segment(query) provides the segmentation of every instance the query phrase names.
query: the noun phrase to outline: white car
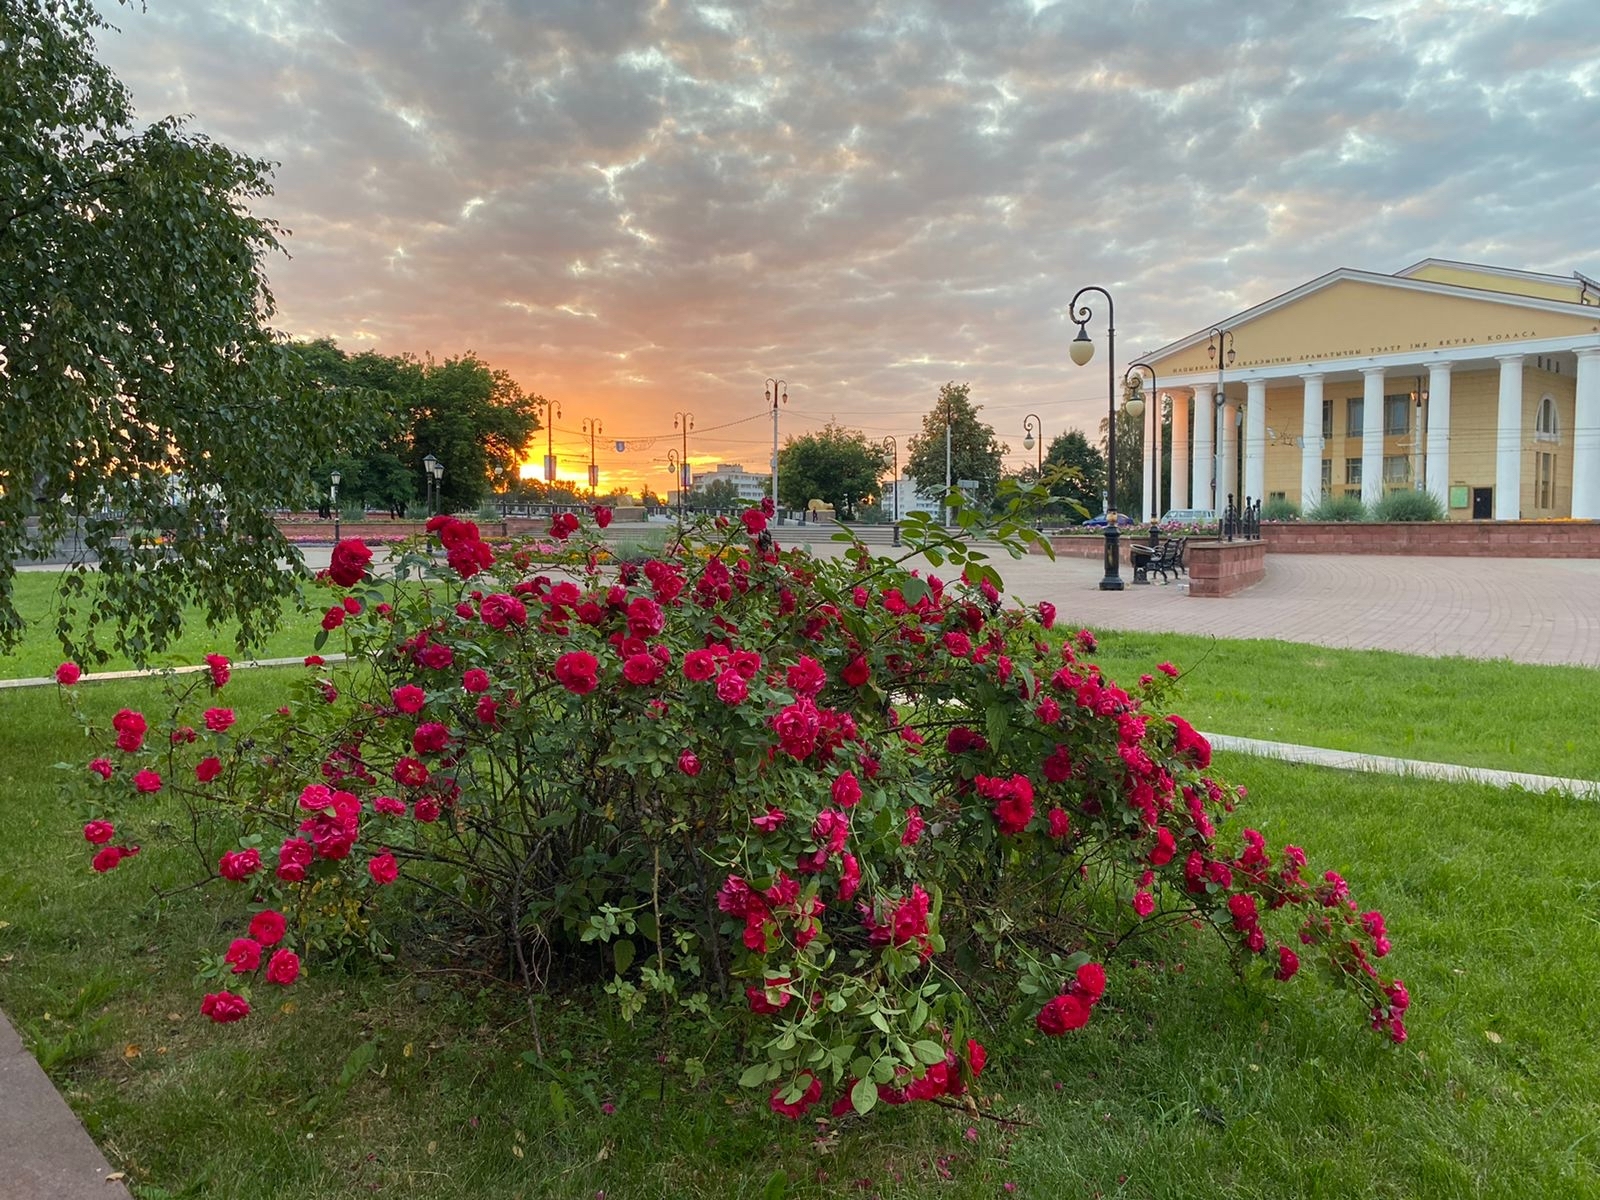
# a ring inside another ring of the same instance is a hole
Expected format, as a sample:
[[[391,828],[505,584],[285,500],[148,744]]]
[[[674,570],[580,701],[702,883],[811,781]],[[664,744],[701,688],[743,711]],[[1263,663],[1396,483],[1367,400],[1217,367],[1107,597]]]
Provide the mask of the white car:
[[[1214,510],[1198,509],[1170,509],[1161,519],[1161,524],[1200,525],[1218,524],[1218,515]]]

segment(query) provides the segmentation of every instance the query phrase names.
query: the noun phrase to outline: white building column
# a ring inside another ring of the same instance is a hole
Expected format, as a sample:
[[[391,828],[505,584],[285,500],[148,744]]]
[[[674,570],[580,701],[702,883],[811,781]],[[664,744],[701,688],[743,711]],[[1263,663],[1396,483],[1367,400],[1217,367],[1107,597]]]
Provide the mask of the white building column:
[[[1221,457],[1221,475],[1218,488],[1219,503],[1223,506],[1227,504],[1226,496],[1233,495],[1235,507],[1242,507],[1242,496],[1240,492],[1238,476],[1238,449],[1239,415],[1237,403],[1231,400],[1226,400],[1219,412]]]
[[[1577,350],[1576,401],[1573,428],[1573,451],[1572,517],[1584,519],[1600,519],[1600,347]]]
[[[1301,447],[1302,451],[1300,495],[1299,499],[1302,515],[1321,501],[1322,416],[1324,375],[1310,374],[1301,377],[1304,389]]]
[[[1515,520],[1520,517],[1521,485],[1523,355],[1509,355],[1496,358],[1500,364],[1496,448],[1496,477],[1494,499],[1494,520]]]
[[[1195,509],[1218,509],[1214,495],[1216,488],[1216,454],[1214,450],[1216,433],[1216,388],[1211,384],[1195,384],[1195,442],[1194,505]]]
[[[1249,381],[1247,388],[1247,402],[1245,418],[1244,472],[1243,493],[1252,501],[1264,501],[1266,434],[1266,381]]]
[[[1172,396],[1172,412],[1171,484],[1168,508],[1183,508],[1196,507],[1191,501],[1189,491],[1189,395],[1183,391],[1173,391]]]
[[[1451,362],[1430,364],[1426,412],[1425,465],[1424,474],[1426,490],[1436,498],[1447,515],[1449,510],[1449,462],[1451,407]]]
[[[1163,417],[1164,401],[1168,394],[1161,391],[1153,385],[1151,394],[1155,404],[1153,422],[1154,460],[1152,480],[1153,494],[1150,521],[1157,521],[1163,512],[1162,479],[1163,452],[1162,439],[1164,422]]]
[[[1384,369],[1380,368],[1363,369],[1364,384],[1363,417],[1362,479],[1361,499],[1365,503],[1374,503],[1383,496]]]
[[[1142,523],[1147,524],[1153,520],[1155,464],[1155,439],[1151,431],[1158,428],[1159,394],[1153,385],[1147,394],[1143,416],[1142,492]]]

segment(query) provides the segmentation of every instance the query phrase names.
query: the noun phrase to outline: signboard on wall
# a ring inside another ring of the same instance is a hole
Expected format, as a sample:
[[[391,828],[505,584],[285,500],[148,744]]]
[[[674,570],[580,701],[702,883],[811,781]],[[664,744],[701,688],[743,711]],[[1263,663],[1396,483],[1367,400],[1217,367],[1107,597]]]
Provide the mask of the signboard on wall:
[[[1466,485],[1452,485],[1449,489],[1449,508],[1454,509],[1463,509],[1468,507],[1468,489]]]

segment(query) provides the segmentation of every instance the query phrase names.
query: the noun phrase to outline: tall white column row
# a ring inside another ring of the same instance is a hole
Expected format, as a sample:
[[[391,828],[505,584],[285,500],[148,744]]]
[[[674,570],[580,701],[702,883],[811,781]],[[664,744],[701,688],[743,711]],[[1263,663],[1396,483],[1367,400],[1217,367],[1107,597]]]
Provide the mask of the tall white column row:
[[[1600,519],[1600,347],[1577,351],[1576,399],[1573,435],[1574,459],[1572,497],[1572,516],[1581,519]]]

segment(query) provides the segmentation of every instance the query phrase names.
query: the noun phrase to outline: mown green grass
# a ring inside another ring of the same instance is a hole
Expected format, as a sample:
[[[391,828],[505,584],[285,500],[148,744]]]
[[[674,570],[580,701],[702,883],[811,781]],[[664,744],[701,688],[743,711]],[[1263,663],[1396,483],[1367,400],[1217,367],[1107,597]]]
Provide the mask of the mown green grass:
[[[0,679],[49,677],[65,657],[54,631],[61,571],[19,571],[13,581],[14,600],[19,613],[30,627],[18,649],[0,656]],[[202,610],[191,605],[184,610],[184,633],[163,653],[151,656],[148,666],[157,667],[198,663],[207,653],[219,652],[234,656],[240,653],[237,643],[237,625],[214,627],[207,624]],[[284,604],[282,620],[277,630],[260,645],[247,648],[250,656],[266,659],[307,655],[326,605],[302,604],[292,599]],[[121,671],[135,667],[125,656],[113,656],[109,662],[84,666],[89,671]],[[87,607],[87,601],[79,601],[80,609]]]
[[[216,1028],[199,1016],[193,962],[235,934],[242,909],[238,893],[192,892],[158,901],[152,891],[193,879],[193,859],[153,847],[108,877],[95,877],[48,763],[87,755],[50,693],[0,695],[0,999],[111,1159],[145,1196],[318,1198],[386,1194],[426,1197],[697,1197],[840,1196],[1398,1197],[1600,1196],[1600,1075],[1596,845],[1600,806],[1573,799],[1333,772],[1223,755],[1218,768],[1251,791],[1239,818],[1346,875],[1361,903],[1384,909],[1396,946],[1392,964],[1414,993],[1410,1043],[1395,1048],[1369,1032],[1350,998],[1302,982],[1238,986],[1209,942],[1150,944],[1111,966],[1111,993],[1085,1031],[1046,1043],[1022,1020],[993,1028],[984,1103],[1016,1126],[919,1105],[828,1125],[781,1123],[729,1084],[692,1090],[656,1064],[672,1045],[617,1022],[603,997],[581,991],[552,1002],[542,1016],[552,1066],[523,1061],[533,1041],[520,998],[469,965],[407,957],[391,970],[314,963],[304,982],[239,1026]],[[227,697],[242,712],[276,705],[285,671],[238,675]],[[156,683],[86,686],[83,703],[106,713],[123,704],[153,705]]]
[[[1345,750],[1600,781],[1600,670],[1582,667],[1524,665],[1502,660],[1421,657],[1381,651],[1344,650],[1273,640],[1226,640],[1202,636],[1104,631],[1095,658],[1112,678],[1129,683],[1166,660],[1183,671],[1182,697],[1176,706],[1198,727],[1216,732]]]

